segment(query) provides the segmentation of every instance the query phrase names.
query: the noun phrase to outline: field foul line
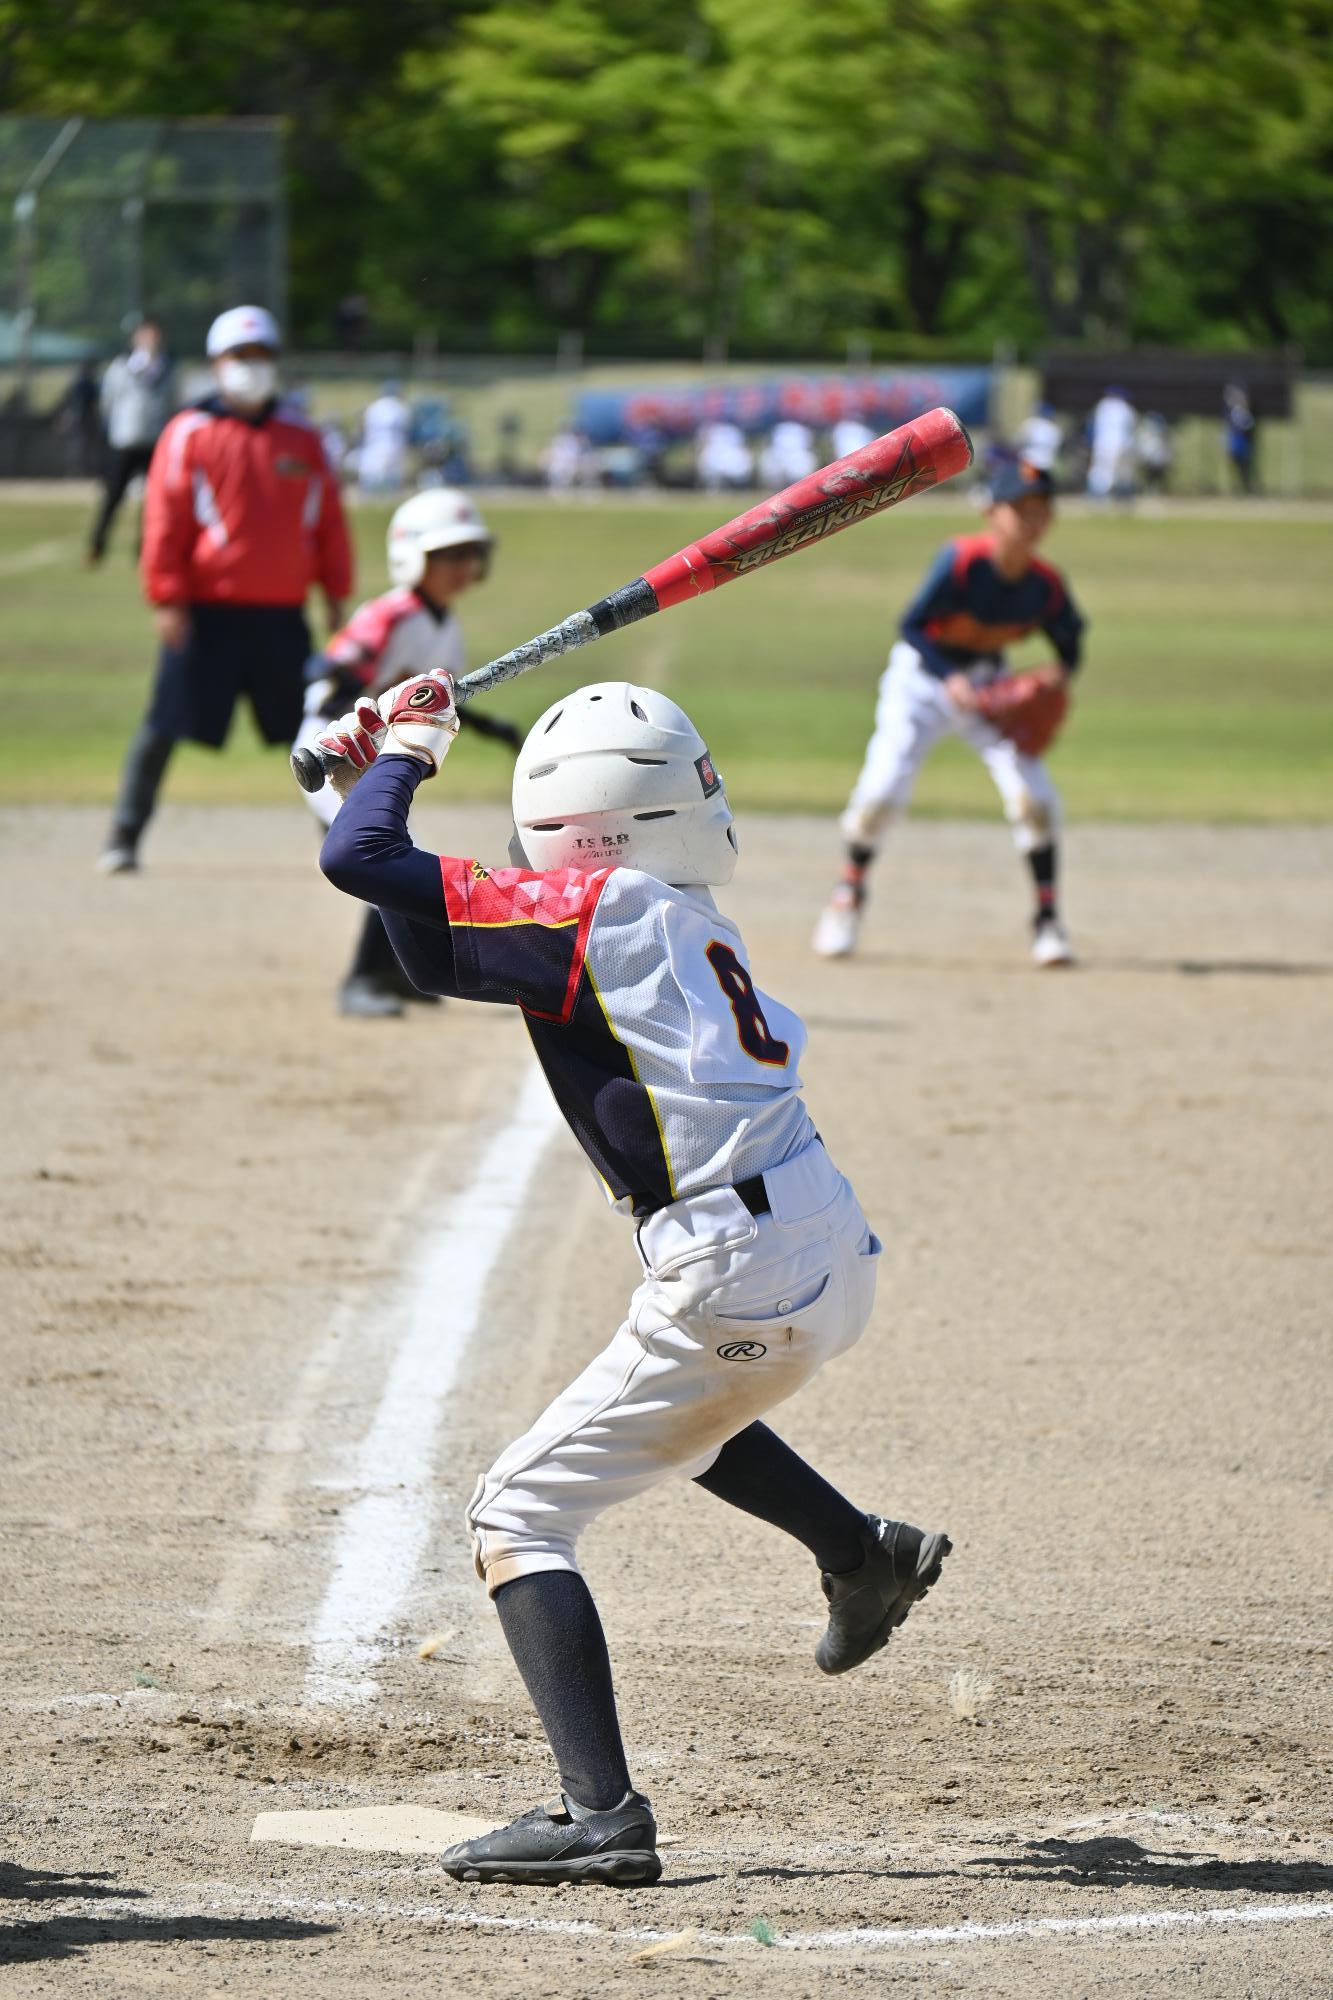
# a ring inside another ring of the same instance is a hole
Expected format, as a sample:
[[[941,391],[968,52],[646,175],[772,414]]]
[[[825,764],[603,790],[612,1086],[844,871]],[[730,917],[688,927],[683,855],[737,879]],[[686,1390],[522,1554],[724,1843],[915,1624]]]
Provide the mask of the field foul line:
[[[365,1317],[365,1286],[349,1285],[340,1295],[299,1376],[286,1408],[267,1430],[261,1448],[265,1469],[258,1481],[238,1542],[221,1578],[205,1622],[203,1639],[214,1642],[234,1633],[239,1619],[257,1594],[262,1574],[272,1557],[273,1539],[289,1526],[291,1493],[299,1478],[304,1479],[303,1461],[314,1416],[335,1375],[344,1376],[356,1365],[354,1338]],[[420,1159],[389,1208],[390,1219],[382,1245],[385,1260],[392,1261],[415,1224],[429,1184],[439,1175],[444,1151],[442,1143]]]
[[[313,1626],[304,1698],[318,1705],[350,1706],[373,1699],[377,1688],[366,1672],[383,1657],[379,1637],[407,1599],[432,1525],[435,1484],[434,1446],[441,1408],[480,1320],[487,1286],[501,1259],[542,1155],[560,1119],[541,1071],[529,1069],[510,1117],[491,1141],[462,1193],[450,1199],[447,1226],[427,1244],[413,1275],[410,1316],[371,1426],[358,1452],[355,1479],[363,1493],[342,1515],[332,1576]]]
[[[891,1948],[906,1945],[959,1945],[1064,1936],[1093,1936],[1122,1932],[1201,1930],[1241,1925],[1290,1924],[1333,1919],[1333,1901],[1310,1904],[1255,1905],[1193,1911],[1159,1911],[1072,1918],[1033,1918],[994,1923],[881,1928],[861,1927],[803,1933],[773,1933],[772,1948],[799,1951]],[[206,1916],[254,1918],[257,1914],[311,1918],[364,1916],[380,1922],[430,1923],[449,1927],[619,1941],[640,1945],[665,1943],[681,1937],[681,1932],[639,1926],[607,1927],[588,1920],[509,1917],[452,1909],[440,1904],[400,1905],[341,1897],[317,1898],[236,1895],[226,1901],[202,1893],[198,1901],[106,1899],[60,1899],[75,1908],[83,1904],[100,1916],[125,1914],[170,1923]],[[689,1942],[709,1947],[740,1946],[767,1948],[749,1931],[724,1933],[701,1930]]]

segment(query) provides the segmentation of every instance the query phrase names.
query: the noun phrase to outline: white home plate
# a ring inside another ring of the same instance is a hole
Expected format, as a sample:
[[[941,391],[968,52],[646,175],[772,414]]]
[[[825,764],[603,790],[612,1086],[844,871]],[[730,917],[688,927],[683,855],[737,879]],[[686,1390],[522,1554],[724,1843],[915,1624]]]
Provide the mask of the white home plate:
[[[349,1850],[409,1855],[427,1853],[438,1854],[449,1845],[493,1830],[494,1820],[410,1805],[391,1806],[311,1811],[269,1811],[257,1815],[250,1838],[252,1843],[261,1842],[343,1848]]]

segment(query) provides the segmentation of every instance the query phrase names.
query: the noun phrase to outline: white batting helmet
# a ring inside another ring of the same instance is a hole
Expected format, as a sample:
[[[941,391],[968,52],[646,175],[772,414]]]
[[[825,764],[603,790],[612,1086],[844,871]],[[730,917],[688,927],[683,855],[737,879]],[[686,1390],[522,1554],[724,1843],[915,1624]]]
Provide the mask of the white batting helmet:
[[[402,503],[391,516],[387,536],[387,567],[393,584],[411,589],[421,582],[428,555],[454,547],[477,544],[489,552],[495,539],[468,496],[456,488],[438,487],[421,491]]]
[[[519,754],[512,783],[517,845],[529,866],[542,870],[615,864],[635,868],[673,885],[723,885],[732,878],[738,850],[727,794],[700,733],[677,704],[656,691],[626,683],[609,682],[583,687],[550,707],[533,726]]]

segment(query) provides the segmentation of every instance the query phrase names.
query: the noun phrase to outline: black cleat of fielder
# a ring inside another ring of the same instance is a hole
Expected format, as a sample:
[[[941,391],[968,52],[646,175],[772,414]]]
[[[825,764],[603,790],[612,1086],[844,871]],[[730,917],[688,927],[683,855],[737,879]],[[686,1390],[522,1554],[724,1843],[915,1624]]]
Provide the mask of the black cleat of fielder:
[[[863,1538],[865,1561],[855,1570],[843,1573],[821,1572],[821,1586],[829,1604],[828,1624],[816,1647],[816,1663],[827,1675],[841,1674],[859,1665],[887,1643],[893,1631],[904,1622],[913,1605],[939,1580],[943,1560],[953,1547],[946,1533],[928,1533],[908,1524],[867,1515]]]
[[[544,1885],[585,1882],[621,1887],[656,1883],[662,1872],[655,1821],[647,1798],[630,1790],[616,1807],[601,1812],[583,1807],[563,1794],[492,1832],[446,1849],[441,1860],[446,1873],[458,1881]]]

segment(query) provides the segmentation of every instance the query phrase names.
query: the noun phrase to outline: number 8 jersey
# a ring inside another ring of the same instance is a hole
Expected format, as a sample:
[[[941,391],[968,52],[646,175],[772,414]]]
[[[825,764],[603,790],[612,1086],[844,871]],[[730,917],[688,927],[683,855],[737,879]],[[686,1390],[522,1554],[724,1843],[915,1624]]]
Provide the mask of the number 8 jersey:
[[[614,1203],[639,1213],[711,1187],[747,1179],[803,1150],[816,1135],[798,1092],[805,1031],[797,1016],[755,988],[738,928],[719,912],[708,890],[673,888],[630,868],[533,873],[441,857],[443,891],[454,964],[449,989],[464,997],[518,1004],[558,1104]],[[386,911],[391,936],[410,974],[421,981],[411,945],[424,943],[418,925],[411,941]]]

